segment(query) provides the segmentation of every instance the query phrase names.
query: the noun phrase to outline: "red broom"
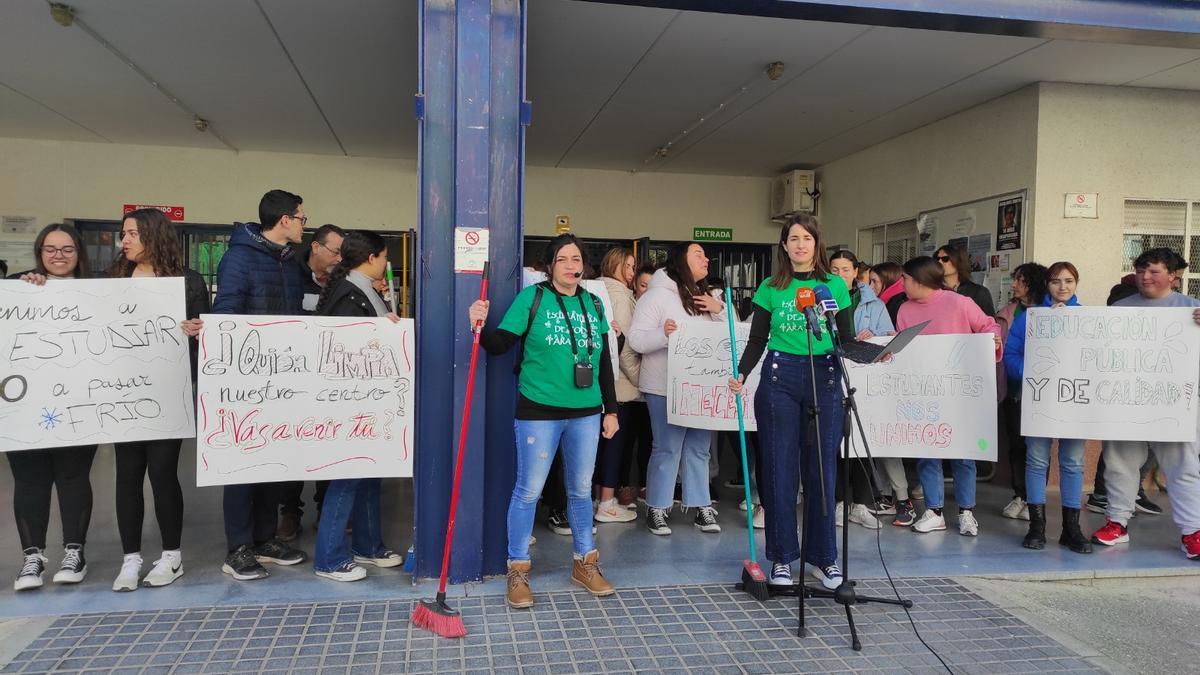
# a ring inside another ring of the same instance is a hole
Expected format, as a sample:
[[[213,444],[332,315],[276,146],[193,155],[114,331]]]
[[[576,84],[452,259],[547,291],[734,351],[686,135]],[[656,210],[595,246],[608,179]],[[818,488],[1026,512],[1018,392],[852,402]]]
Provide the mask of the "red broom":
[[[446,591],[453,533],[460,490],[463,460],[468,431],[475,376],[483,322],[477,322],[473,329],[474,334],[468,374],[465,400],[457,452],[439,586],[435,600],[421,600],[415,608],[411,620],[414,625],[444,637],[464,637],[467,632],[460,613],[446,604]],[[480,300],[486,300],[487,294],[489,265],[485,261],[480,292]]]

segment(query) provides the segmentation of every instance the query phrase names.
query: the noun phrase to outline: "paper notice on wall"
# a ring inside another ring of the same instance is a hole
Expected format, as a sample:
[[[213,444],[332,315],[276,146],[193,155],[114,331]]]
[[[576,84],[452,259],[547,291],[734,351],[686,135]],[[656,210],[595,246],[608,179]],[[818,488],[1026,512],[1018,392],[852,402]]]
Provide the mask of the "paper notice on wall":
[[[667,398],[668,422],[679,426],[715,430],[738,430],[737,404],[728,384],[732,370],[728,323],[691,320],[681,322],[668,341],[668,387]],[[744,427],[749,431],[757,429],[754,413],[754,395],[759,383],[761,362],[749,376],[743,388]],[[751,324],[739,322],[735,324],[738,360],[744,351]]]
[[[995,347],[992,333],[965,335],[923,335],[916,338],[889,362],[865,365],[848,362],[851,383],[857,390],[856,399],[872,454],[876,457],[953,458],[995,461],[997,449],[997,424]],[[865,456],[857,434],[853,445],[855,454]],[[873,342],[886,343],[889,338],[875,338]]]
[[[455,232],[455,271],[459,273],[470,273],[479,274],[483,272],[484,264],[488,261],[488,254],[489,230],[485,228],[478,228],[456,227]]]
[[[1022,391],[1022,434],[1026,436],[1111,440],[1189,442],[1197,439],[1197,383],[1200,378],[1200,327],[1193,321],[1191,308],[1069,307],[1028,309]]]
[[[197,486],[247,483],[377,477],[408,477],[412,475],[414,414],[414,322],[405,318],[394,324],[388,319],[365,318],[205,315],[200,347],[197,448]]]
[[[0,281],[0,435],[0,451],[7,451],[131,441],[193,437],[194,431],[189,345],[180,327],[185,312],[184,279],[178,277],[88,280],[49,280],[43,287],[19,281]]]
[[[33,235],[37,232],[35,216],[18,216],[6,215],[0,217],[0,232],[7,235]]]

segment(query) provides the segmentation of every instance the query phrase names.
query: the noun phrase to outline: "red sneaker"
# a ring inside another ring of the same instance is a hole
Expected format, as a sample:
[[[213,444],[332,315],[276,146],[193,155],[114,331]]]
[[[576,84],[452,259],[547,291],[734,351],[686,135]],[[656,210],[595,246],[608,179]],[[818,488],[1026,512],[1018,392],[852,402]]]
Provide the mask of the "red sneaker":
[[[1189,559],[1196,560],[1200,560],[1200,530],[1187,535],[1182,536],[1182,548]]]
[[[1105,525],[1094,533],[1091,538],[1092,542],[1107,546],[1112,546],[1118,544],[1129,543],[1128,528],[1108,519]],[[1200,553],[1200,547],[1197,552]]]

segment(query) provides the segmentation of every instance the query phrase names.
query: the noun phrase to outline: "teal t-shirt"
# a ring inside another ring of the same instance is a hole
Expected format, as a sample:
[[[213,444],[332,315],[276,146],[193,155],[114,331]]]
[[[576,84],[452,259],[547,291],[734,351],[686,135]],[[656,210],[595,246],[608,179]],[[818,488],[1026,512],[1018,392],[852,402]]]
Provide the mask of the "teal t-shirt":
[[[522,289],[504,316],[497,329],[525,336],[524,353],[519,376],[519,392],[526,398],[540,405],[563,408],[595,408],[603,404],[599,385],[601,353],[609,326],[602,312],[598,313],[596,300],[580,286],[575,296],[560,296],[575,334],[577,357],[572,353],[571,338],[554,289],[544,286],[536,314],[530,326],[530,310],[539,284]],[[580,363],[591,361],[593,369],[592,387],[586,389],[575,386],[574,369],[577,358]],[[589,360],[584,311],[590,323],[593,350]]]
[[[841,311],[851,305],[850,293],[844,282],[839,276],[831,274],[822,279],[801,280],[795,279],[783,290],[776,289],[768,278],[761,284],[753,298],[753,303],[771,313],[770,335],[767,345],[767,349],[797,355],[809,355],[809,339],[807,323],[803,313],[795,308],[796,291],[803,286],[814,289],[819,284],[826,285]],[[823,355],[833,351],[831,336],[827,330],[823,330],[821,340],[812,339],[812,355]]]

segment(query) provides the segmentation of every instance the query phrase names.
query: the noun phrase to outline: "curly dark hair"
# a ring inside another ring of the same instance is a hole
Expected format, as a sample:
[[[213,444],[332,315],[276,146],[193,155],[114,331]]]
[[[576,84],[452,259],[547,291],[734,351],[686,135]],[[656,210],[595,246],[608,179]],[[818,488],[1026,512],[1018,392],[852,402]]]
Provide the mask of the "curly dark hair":
[[[184,272],[183,253],[181,241],[171,222],[163,212],[157,209],[147,208],[132,211],[124,215],[124,220],[133,219],[137,224],[138,237],[143,247],[143,261],[151,265],[156,276],[165,277],[182,276]],[[111,277],[130,277],[138,263],[121,254],[112,263],[108,272]]]

